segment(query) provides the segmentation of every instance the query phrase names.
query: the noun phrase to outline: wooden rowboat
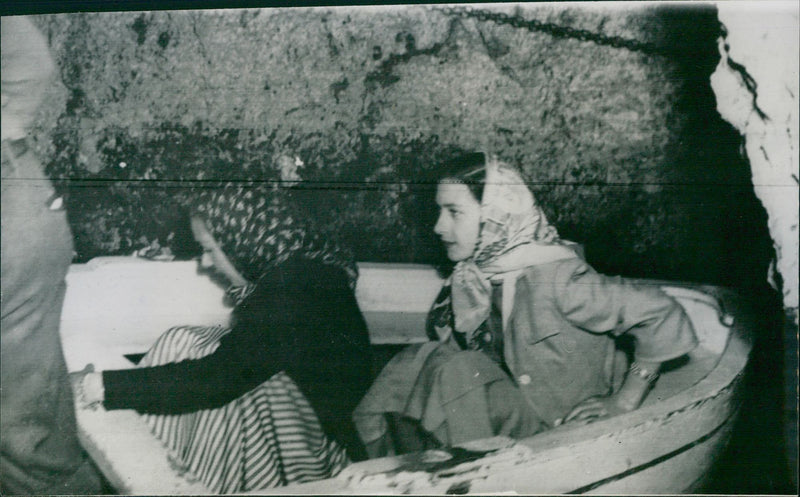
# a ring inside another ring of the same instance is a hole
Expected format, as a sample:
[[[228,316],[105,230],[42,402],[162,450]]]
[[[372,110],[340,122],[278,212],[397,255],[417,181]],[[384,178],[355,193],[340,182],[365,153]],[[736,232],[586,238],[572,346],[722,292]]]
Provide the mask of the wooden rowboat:
[[[684,306],[699,335],[701,346],[683,361],[676,362],[662,376],[640,410],[587,425],[566,425],[524,440],[492,439],[478,441],[447,451],[433,451],[372,460],[351,465],[335,478],[272,490],[279,494],[430,494],[516,492],[521,493],[685,493],[699,489],[714,460],[726,444],[739,409],[744,370],[752,344],[747,330],[753,321],[737,294],[715,287],[640,280],[641,284],[659,285]],[[196,272],[196,262],[156,262],[124,257],[104,257],[70,268],[61,331],[68,368],[76,371],[91,361],[99,370],[131,367],[126,355],[145,352],[161,333],[172,326],[226,324],[229,310],[222,305],[222,291]],[[135,411],[77,410],[77,416],[82,443],[113,486],[122,494],[203,494],[209,491],[197,482],[192,482],[173,471],[165,451]],[[442,282],[432,267],[416,265],[361,263],[357,295],[375,345],[412,343],[424,340],[424,317]]]

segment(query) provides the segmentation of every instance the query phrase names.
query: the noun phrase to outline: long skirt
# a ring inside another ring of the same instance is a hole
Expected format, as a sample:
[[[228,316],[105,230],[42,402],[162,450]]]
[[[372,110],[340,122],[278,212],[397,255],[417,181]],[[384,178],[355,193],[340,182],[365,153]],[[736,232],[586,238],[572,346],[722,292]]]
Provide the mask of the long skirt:
[[[231,493],[262,489],[332,477],[342,470],[349,462],[343,448],[325,436],[315,412],[297,386],[285,373],[279,372],[257,387],[222,407],[175,415],[143,415],[156,437],[164,443],[174,466],[189,479],[200,480],[214,493]],[[222,327],[175,327],[163,334],[141,361],[140,366],[155,366],[187,359],[197,359],[213,352],[229,329]]]
[[[503,369],[482,352],[460,350],[451,343],[428,342],[423,344],[409,346],[395,356],[385,367],[353,414],[354,421],[371,457],[389,455],[438,447],[450,447],[476,439],[500,436],[515,438],[527,437],[545,429],[546,425]]]

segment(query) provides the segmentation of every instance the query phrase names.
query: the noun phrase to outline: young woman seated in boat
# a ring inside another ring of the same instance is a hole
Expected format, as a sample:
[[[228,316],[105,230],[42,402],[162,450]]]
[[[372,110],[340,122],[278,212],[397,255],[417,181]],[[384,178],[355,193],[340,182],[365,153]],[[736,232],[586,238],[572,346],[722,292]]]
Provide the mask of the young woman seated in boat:
[[[354,293],[357,269],[349,253],[319,235],[283,193],[262,188],[227,185],[223,188],[211,188],[190,199],[192,233],[204,250],[199,266],[229,284],[225,297],[233,304],[232,327],[176,327],[165,332],[134,369],[83,373],[73,378],[78,404],[86,406],[102,402],[106,409],[134,409],[143,413],[154,434],[165,444],[173,464],[217,493],[243,492],[335,476],[348,462],[367,458],[351,419],[352,411],[371,383],[370,339]]]
[[[520,438],[530,436],[565,422],[588,422],[638,408],[658,375],[661,363],[688,353],[698,342],[689,320],[679,304],[656,288],[637,287],[623,279],[598,274],[573,250],[574,244],[561,241],[517,171],[493,159],[487,163],[483,154],[470,154],[455,161],[446,170],[456,167],[459,172],[446,172],[438,184],[436,199],[440,212],[434,230],[446,247],[448,258],[456,264],[429,312],[427,330],[431,342],[407,347],[388,363],[354,413],[354,421],[372,457],[451,445],[498,435]],[[625,373],[627,361],[619,368],[615,339],[628,334],[635,340],[635,359]]]

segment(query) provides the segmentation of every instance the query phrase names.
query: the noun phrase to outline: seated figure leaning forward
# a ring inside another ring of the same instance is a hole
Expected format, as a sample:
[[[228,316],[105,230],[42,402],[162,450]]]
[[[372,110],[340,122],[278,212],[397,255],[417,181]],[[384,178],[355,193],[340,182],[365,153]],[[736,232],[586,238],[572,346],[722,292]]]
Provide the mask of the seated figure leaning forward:
[[[354,413],[354,421],[371,457],[456,445],[472,440],[494,436],[527,437],[567,422],[588,422],[638,408],[658,375],[662,363],[689,353],[697,344],[695,333],[681,306],[659,289],[637,286],[620,278],[598,274],[573,250],[574,244],[560,240],[518,172],[506,164],[486,159],[483,154],[468,154],[448,165],[439,181],[436,198],[440,214],[434,230],[446,247],[448,258],[456,264],[429,312],[427,323],[428,342],[407,347],[390,360]],[[618,351],[614,340],[625,333],[634,337],[635,355],[629,369],[625,355]]]
[[[89,406],[103,403],[106,409],[134,409],[142,413],[155,436],[164,443],[174,466],[218,494],[262,489],[335,476],[348,462],[367,458],[352,421],[352,411],[371,383],[370,345],[366,325],[355,298],[356,266],[350,254],[316,232],[284,193],[264,188],[227,185],[221,188],[211,188],[189,198],[192,232],[204,251],[200,266],[230,284],[225,297],[234,305],[231,328],[187,326],[172,328],[161,336],[135,369],[74,373],[73,384],[79,405]]]

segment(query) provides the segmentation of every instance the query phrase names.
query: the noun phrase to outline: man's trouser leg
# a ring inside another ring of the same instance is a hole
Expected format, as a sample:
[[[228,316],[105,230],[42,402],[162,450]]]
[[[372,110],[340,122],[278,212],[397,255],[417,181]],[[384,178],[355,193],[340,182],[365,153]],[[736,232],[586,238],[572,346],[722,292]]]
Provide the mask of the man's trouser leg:
[[[59,323],[66,286],[65,276],[72,258],[72,239],[64,211],[52,211],[47,204],[54,192],[49,181],[45,178],[40,164],[30,151],[16,157],[3,142],[2,159],[2,275],[2,312],[0,354],[0,494],[93,494],[101,491],[99,477],[78,442],[73,400],[59,334]]]

